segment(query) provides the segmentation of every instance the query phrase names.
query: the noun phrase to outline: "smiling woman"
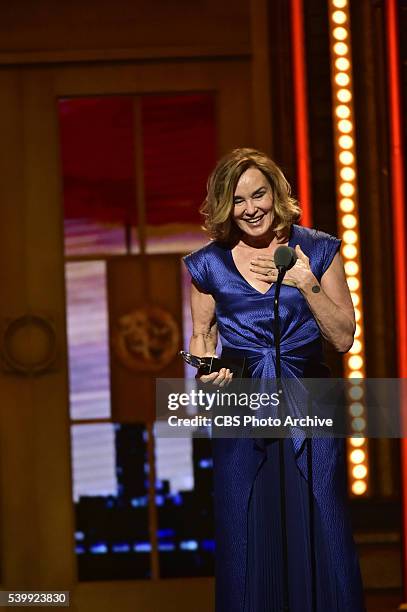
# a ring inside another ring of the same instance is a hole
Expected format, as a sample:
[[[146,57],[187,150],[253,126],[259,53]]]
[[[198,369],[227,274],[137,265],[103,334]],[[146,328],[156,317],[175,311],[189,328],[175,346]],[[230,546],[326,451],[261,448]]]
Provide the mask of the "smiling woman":
[[[265,155],[253,149],[243,149],[235,150],[220,160],[208,180],[208,191],[207,196],[201,208],[201,212],[205,218],[205,226],[211,238],[222,241],[233,242],[240,234],[239,229],[233,221],[234,215],[238,216],[245,213],[244,203],[251,208],[251,202],[255,205],[268,202],[269,206],[266,212],[270,212],[270,219],[274,230],[278,232],[288,227],[300,217],[300,209],[295,199],[291,197],[291,188],[280,168],[270,159]],[[250,208],[244,218],[250,219],[256,215],[251,215]],[[256,213],[258,207],[253,206]]]
[[[276,358],[273,331],[274,290],[277,273],[273,258],[276,247],[285,243],[296,250],[297,262],[286,274],[280,295],[281,377],[294,378],[327,376],[323,361],[321,337],[325,337],[338,351],[347,351],[352,344],[355,325],[353,308],[339,252],[340,241],[326,233],[296,225],[300,210],[280,169],[266,155],[251,149],[237,149],[219,161],[208,182],[208,195],[201,210],[205,216],[205,225],[213,241],[183,259],[192,276],[191,305],[193,324],[190,352],[199,356],[214,356],[219,333],[223,357],[244,356],[248,364],[248,373],[252,378],[271,379],[276,377]],[[360,612],[364,610],[359,565],[347,516],[343,441],[333,438],[313,439],[310,445],[294,437],[283,441],[287,537],[284,537],[281,503],[279,449],[275,439],[213,438],[215,519],[216,527],[216,612],[275,612],[285,609],[295,612],[310,612],[316,609],[334,612]],[[228,385],[232,378],[231,371],[224,369],[200,377],[203,382],[222,387]],[[285,587],[285,547],[288,561],[288,593]],[[308,470],[312,461],[312,480]]]
[[[234,204],[234,208],[233,217],[236,224],[242,231],[248,234],[246,238],[253,244],[259,243],[259,238],[264,242],[269,238],[268,234],[272,232],[273,222],[273,195],[271,187],[265,175],[258,168],[249,168],[243,173],[238,182],[233,200]]]

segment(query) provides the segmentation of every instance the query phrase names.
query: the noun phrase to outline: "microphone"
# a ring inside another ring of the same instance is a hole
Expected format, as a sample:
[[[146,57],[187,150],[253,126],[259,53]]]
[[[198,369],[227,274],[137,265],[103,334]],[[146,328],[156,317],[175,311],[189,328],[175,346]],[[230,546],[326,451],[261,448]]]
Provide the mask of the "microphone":
[[[281,377],[282,373],[281,368],[281,354],[279,304],[280,290],[285,275],[288,270],[293,267],[297,259],[297,256],[293,248],[281,244],[275,251],[274,256],[274,262],[278,270],[278,276],[275,289],[274,300],[274,339],[276,354],[275,368],[278,390],[281,399],[280,406],[283,418],[286,413]],[[282,542],[283,580],[283,603],[282,610],[289,612],[289,592],[288,563],[287,525],[286,502],[286,469],[285,465],[284,440],[280,438],[278,443],[280,474],[280,507]]]
[[[274,256],[274,261],[277,268],[280,272],[284,270],[285,272],[294,266],[297,260],[297,255],[294,249],[287,246],[283,245],[278,247],[275,251]]]

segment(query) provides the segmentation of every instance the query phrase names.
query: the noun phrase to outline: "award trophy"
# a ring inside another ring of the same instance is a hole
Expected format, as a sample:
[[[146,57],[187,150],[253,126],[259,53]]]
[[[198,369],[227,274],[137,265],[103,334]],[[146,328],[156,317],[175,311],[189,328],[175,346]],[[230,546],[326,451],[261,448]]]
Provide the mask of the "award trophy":
[[[180,351],[179,353],[186,363],[196,368],[198,376],[218,371],[223,368],[228,368],[236,378],[243,378],[245,374],[246,358],[233,355],[225,357],[219,357],[215,356],[207,357],[199,357],[185,351]]]

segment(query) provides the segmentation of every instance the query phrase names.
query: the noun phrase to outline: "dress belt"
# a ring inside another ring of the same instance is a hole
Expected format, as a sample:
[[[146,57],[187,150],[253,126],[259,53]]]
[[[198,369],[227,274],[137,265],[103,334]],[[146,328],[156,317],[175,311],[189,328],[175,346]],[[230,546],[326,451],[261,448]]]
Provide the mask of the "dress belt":
[[[322,346],[320,336],[308,343],[292,345],[282,342],[281,347],[281,354],[283,370],[284,370],[284,362],[290,370],[290,362],[294,370],[301,372],[298,376],[306,378],[322,378],[329,377],[330,373],[326,365],[322,363]],[[265,376],[269,378],[275,378],[275,346],[270,346],[266,347],[262,346],[255,347],[251,346],[246,346],[234,347],[224,346],[222,349],[222,358],[228,355],[245,356],[247,360],[249,370],[253,371],[261,360],[267,357],[266,372],[260,376]],[[297,373],[293,372],[291,376],[295,377]]]

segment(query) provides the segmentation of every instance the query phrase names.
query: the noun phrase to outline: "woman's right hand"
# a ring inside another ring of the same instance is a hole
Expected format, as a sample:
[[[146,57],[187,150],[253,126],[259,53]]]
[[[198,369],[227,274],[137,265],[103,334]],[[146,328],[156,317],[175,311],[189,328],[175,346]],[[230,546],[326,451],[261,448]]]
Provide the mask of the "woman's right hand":
[[[196,378],[204,383],[211,383],[217,386],[222,387],[229,385],[233,377],[233,373],[227,368],[223,368],[218,372],[213,372],[210,374],[197,375]]]

